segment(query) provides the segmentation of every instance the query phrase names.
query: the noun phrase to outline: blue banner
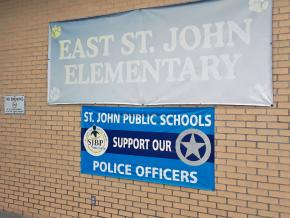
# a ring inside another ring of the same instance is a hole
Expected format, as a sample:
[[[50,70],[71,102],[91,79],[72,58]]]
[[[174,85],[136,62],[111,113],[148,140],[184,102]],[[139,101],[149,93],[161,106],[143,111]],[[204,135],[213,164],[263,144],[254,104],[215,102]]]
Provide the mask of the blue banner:
[[[95,175],[137,180],[163,184],[210,190],[215,190],[214,163],[214,108],[173,108],[169,107],[165,108],[112,107],[83,106],[81,118],[81,173]]]

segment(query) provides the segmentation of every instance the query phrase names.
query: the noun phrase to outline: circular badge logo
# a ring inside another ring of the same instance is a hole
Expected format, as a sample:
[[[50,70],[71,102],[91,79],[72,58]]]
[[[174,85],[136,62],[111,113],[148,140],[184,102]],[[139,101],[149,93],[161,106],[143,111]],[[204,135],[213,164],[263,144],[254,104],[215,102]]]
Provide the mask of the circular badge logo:
[[[211,152],[211,144],[209,139],[206,134],[205,135],[202,131],[195,129],[188,129],[179,134],[179,135],[176,140],[176,144],[175,146],[176,152],[179,158],[185,163],[192,166],[196,166],[200,165],[204,163],[209,159]],[[202,148],[203,152],[199,152]],[[197,138],[199,139],[197,143]]]
[[[91,126],[86,132],[84,136],[83,141],[85,147],[88,153],[94,156],[99,156],[105,153],[108,147],[108,137],[105,131],[101,128],[96,126]]]

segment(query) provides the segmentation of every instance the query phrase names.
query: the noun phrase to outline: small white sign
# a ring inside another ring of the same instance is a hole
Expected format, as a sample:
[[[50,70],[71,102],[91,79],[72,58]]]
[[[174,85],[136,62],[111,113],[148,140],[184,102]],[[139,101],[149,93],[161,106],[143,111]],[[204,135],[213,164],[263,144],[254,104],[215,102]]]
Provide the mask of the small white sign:
[[[5,96],[5,104],[4,102],[5,110],[5,114],[24,114],[25,112],[25,96]]]

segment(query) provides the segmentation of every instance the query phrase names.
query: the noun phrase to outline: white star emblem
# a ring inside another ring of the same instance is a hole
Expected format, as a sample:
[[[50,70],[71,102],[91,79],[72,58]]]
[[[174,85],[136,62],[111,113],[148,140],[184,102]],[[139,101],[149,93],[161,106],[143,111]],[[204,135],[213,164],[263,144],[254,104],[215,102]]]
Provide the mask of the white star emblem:
[[[211,143],[209,138],[206,134],[201,131],[197,129],[187,129],[179,134],[177,138],[175,144],[176,142],[175,147],[176,153],[180,160],[181,160],[186,164],[193,166],[197,166],[201,165],[206,162],[209,158],[211,154]],[[196,135],[197,135],[202,139],[203,143],[200,143],[196,142]],[[202,157],[199,151],[201,147],[205,147],[205,151]],[[194,155],[196,158],[196,160],[191,160],[187,158],[191,155]],[[188,141],[183,141],[184,138],[188,136],[189,134],[190,136],[190,140]],[[186,149],[186,153],[182,152],[181,146],[184,146]]]
[[[201,147],[205,146],[205,143],[197,143],[195,137],[193,133],[191,136],[191,138],[189,142],[183,142],[182,140],[181,144],[185,146],[187,150],[185,156],[187,158],[192,154],[196,156],[199,160],[201,159],[200,155],[199,150]]]

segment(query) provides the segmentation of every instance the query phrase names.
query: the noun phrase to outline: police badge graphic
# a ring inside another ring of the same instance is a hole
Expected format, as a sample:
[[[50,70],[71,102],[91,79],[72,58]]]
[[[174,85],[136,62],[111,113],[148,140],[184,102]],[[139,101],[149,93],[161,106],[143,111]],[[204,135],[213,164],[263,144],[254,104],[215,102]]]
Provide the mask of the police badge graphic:
[[[105,131],[101,128],[94,125],[95,126],[90,127],[85,133],[83,140],[84,145],[87,152],[92,155],[95,156],[99,156],[103,155],[106,151],[108,147],[108,137]]]
[[[189,129],[184,131],[178,136],[178,137],[176,141],[176,152],[178,157],[185,163],[192,166],[198,166],[203,164],[209,159],[211,152],[211,144],[209,139],[207,135],[201,131],[197,129]],[[182,145],[186,149],[186,153],[184,155],[181,149]],[[183,141],[185,140],[183,139],[190,135],[189,141]],[[204,151],[202,155],[201,156],[200,149],[204,147]],[[201,138],[201,142],[197,142],[196,139],[197,137]],[[194,160],[190,159],[191,154],[195,157]]]

